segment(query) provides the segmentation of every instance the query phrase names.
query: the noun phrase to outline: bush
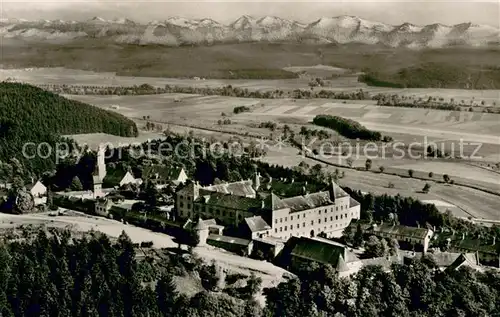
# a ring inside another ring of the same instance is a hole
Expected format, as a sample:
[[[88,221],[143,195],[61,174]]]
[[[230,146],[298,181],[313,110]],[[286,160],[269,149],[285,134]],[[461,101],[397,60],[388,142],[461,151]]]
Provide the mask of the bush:
[[[147,241],[149,242],[141,242],[140,247],[147,248],[149,248],[153,246],[153,242],[151,241]]]
[[[427,193],[430,191],[431,186],[427,183],[426,183],[423,188],[422,191],[422,192]]]
[[[245,106],[238,106],[233,109],[233,111],[236,115],[237,114],[250,111],[250,108]]]

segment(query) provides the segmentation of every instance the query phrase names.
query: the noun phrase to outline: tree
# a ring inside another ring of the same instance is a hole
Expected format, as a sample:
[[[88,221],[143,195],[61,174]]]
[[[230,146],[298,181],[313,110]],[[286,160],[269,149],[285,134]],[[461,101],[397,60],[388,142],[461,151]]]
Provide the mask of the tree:
[[[156,285],[156,303],[162,315],[166,317],[174,316],[175,303],[178,295],[175,284],[173,278],[170,274],[166,274],[161,277],[158,281]]]
[[[433,178],[434,175],[433,172],[429,172],[428,176],[429,178]]]
[[[382,174],[385,170],[385,167],[384,166],[380,166],[379,169]]]
[[[260,290],[262,283],[262,278],[258,277],[252,272],[248,280],[247,279],[247,284],[246,288],[247,290],[247,294],[248,298],[251,298],[257,294]]]
[[[426,183],[423,188],[422,191],[422,192],[427,193],[430,191],[431,185],[427,183]]]
[[[358,247],[362,246],[363,242],[363,236],[364,234],[360,224],[358,222],[356,229],[356,231],[353,238],[353,247],[357,248]]]
[[[78,176],[75,176],[72,180],[70,187],[72,191],[81,191],[83,190],[83,186]]]
[[[365,167],[368,172],[371,168],[372,166],[372,161],[371,159],[367,159],[365,162]]]
[[[395,239],[393,238],[389,240],[388,245],[390,250],[390,254],[394,256],[398,254],[398,251],[400,247],[398,241]]]
[[[445,183],[449,183],[450,182],[450,178],[448,174],[444,174],[443,177],[443,179]]]
[[[211,291],[215,291],[216,290],[219,279],[218,274],[218,269],[214,262],[210,265],[203,265],[201,268],[199,273],[203,287],[207,290]]]
[[[346,159],[346,163],[351,169],[353,165],[353,159],[349,157]]]
[[[414,173],[415,172],[411,169],[409,169],[408,172],[409,177],[412,178]]]
[[[389,248],[386,240],[382,238],[380,239],[373,235],[368,238],[368,240],[365,244],[365,255],[369,257],[382,257],[387,255],[389,250]]]

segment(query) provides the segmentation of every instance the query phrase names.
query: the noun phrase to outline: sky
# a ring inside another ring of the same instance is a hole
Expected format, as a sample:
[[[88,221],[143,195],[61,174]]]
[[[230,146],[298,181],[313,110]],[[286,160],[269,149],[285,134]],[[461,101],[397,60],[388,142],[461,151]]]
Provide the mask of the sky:
[[[245,14],[256,16],[273,15],[306,23],[310,23],[322,17],[330,17],[342,15],[355,15],[365,19],[393,24],[400,24],[406,22],[417,24],[441,23],[450,25],[466,22],[470,22],[500,27],[500,0],[476,1],[472,0],[458,1],[443,0],[439,1],[421,0],[378,1],[370,0],[349,1],[345,0],[316,1],[314,2],[305,0],[287,1],[280,0],[263,2],[250,0],[244,1],[229,0],[229,1],[192,0],[176,1],[143,0],[139,1],[129,0],[116,1],[102,0],[54,0],[50,1],[36,0],[0,0],[0,17],[7,18],[43,19],[84,20],[97,16],[107,19],[125,17],[140,22],[148,22],[154,20],[164,20],[169,17],[178,16],[189,18],[210,18],[223,23],[230,23]]]

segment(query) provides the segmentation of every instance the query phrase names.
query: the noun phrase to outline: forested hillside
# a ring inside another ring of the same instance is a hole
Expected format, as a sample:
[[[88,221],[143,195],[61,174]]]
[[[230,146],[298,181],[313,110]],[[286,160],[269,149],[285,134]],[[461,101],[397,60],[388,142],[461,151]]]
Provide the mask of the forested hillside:
[[[212,288],[219,277],[212,266],[203,264],[198,258],[189,256],[193,261],[183,261],[182,256],[171,253],[165,258],[156,260],[150,257],[138,258],[132,241],[123,233],[115,244],[104,236],[93,234],[85,239],[71,239],[69,231],[52,233],[42,229],[34,236],[0,245],[0,312],[3,317],[12,316],[68,316],[200,317],[314,317],[333,316],[337,317],[356,316],[362,317],[394,316],[426,317],[437,316],[499,316],[500,276],[498,271],[476,272],[466,267],[442,272],[431,258],[411,261],[406,265],[395,264],[387,272],[379,266],[367,266],[351,279],[339,278],[331,266],[309,264],[299,269],[298,276],[273,287],[265,289],[266,305],[262,310],[256,301],[249,296],[243,298]],[[204,289],[189,296],[178,291],[175,276],[196,276]],[[247,289],[253,294],[258,288],[258,282]],[[225,278],[228,284],[231,276]]]
[[[100,109],[84,103],[73,101],[35,87],[24,84],[1,82],[0,87],[0,161],[7,161],[13,157],[18,158],[29,171],[40,173],[53,166],[53,151],[48,159],[37,157],[29,160],[23,156],[23,145],[29,142],[37,145],[44,142],[54,145],[60,139],[59,135],[70,134],[95,133],[102,132],[122,136],[136,136],[138,132],[134,122],[119,114]],[[31,145],[26,148],[29,157],[35,154],[35,146]],[[42,148],[42,156],[48,155],[48,147]]]

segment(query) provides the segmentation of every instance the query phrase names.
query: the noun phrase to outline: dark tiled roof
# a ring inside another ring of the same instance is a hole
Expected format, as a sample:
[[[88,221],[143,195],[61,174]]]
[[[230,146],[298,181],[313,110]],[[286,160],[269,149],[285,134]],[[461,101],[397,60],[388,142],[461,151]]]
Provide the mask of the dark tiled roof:
[[[107,168],[107,170],[105,178],[103,179],[103,183],[105,183],[112,186],[117,186],[126,174],[128,172],[121,168],[117,168],[111,169]]]
[[[251,242],[251,240],[244,239],[233,237],[226,236],[220,235],[211,234],[208,236],[208,240],[232,244],[235,244],[244,246],[248,246]]]
[[[400,236],[402,237],[415,238],[421,239],[425,238],[429,231],[429,229],[425,228],[421,228],[398,225],[384,224],[373,226],[365,225],[366,230],[375,234],[379,233],[383,233]]]
[[[178,178],[182,170],[182,167],[170,167],[163,165],[152,165],[144,168],[142,172],[142,178],[145,179],[154,179],[156,178],[156,174],[158,174],[158,179],[167,180],[174,180]]]
[[[351,208],[357,206],[361,204],[352,198],[350,198],[350,206]]]
[[[261,210],[262,206],[262,201],[255,198],[245,197],[227,194],[217,192],[213,192],[208,195],[202,196],[198,198],[195,202],[200,203],[211,206],[227,208],[249,211],[257,211]]]
[[[494,245],[490,242],[478,239],[470,239],[466,238],[463,240],[452,240],[451,243],[454,247],[471,251],[476,251],[493,254],[500,255],[500,242]]]
[[[480,265],[478,260],[475,254],[473,253],[468,253],[464,254],[460,254],[455,261],[448,266],[447,269],[451,270],[455,270],[461,266],[462,265],[466,265],[470,267],[474,268]]]
[[[292,256],[325,264],[329,264],[336,268],[339,262],[339,258],[343,258],[345,250],[343,247],[329,243],[314,239],[299,237],[301,238],[296,238],[296,242],[291,252]]]
[[[386,270],[390,268],[393,263],[402,263],[402,259],[398,256],[391,256],[387,257],[384,257],[372,258],[360,260],[364,267],[365,266],[372,265],[376,265],[381,266],[381,267]]]
[[[330,194],[327,192],[319,192],[315,193],[287,198],[280,199],[277,195],[272,194],[270,199],[268,199],[269,204],[273,211],[274,210],[289,208],[293,212],[300,211],[333,204],[333,203],[330,199]]]
[[[271,229],[271,228],[262,217],[258,216],[254,216],[254,217],[245,218],[245,221],[251,232],[258,232]]]
[[[256,192],[253,188],[252,182],[250,179],[245,181],[236,182],[230,183],[223,183],[210,186],[203,187],[200,191],[206,191],[222,193],[245,197],[249,196],[254,197],[256,196]]]
[[[184,187],[177,192],[176,194],[181,194],[179,195],[186,194],[191,194],[193,193],[195,184],[194,183],[190,183]]]

